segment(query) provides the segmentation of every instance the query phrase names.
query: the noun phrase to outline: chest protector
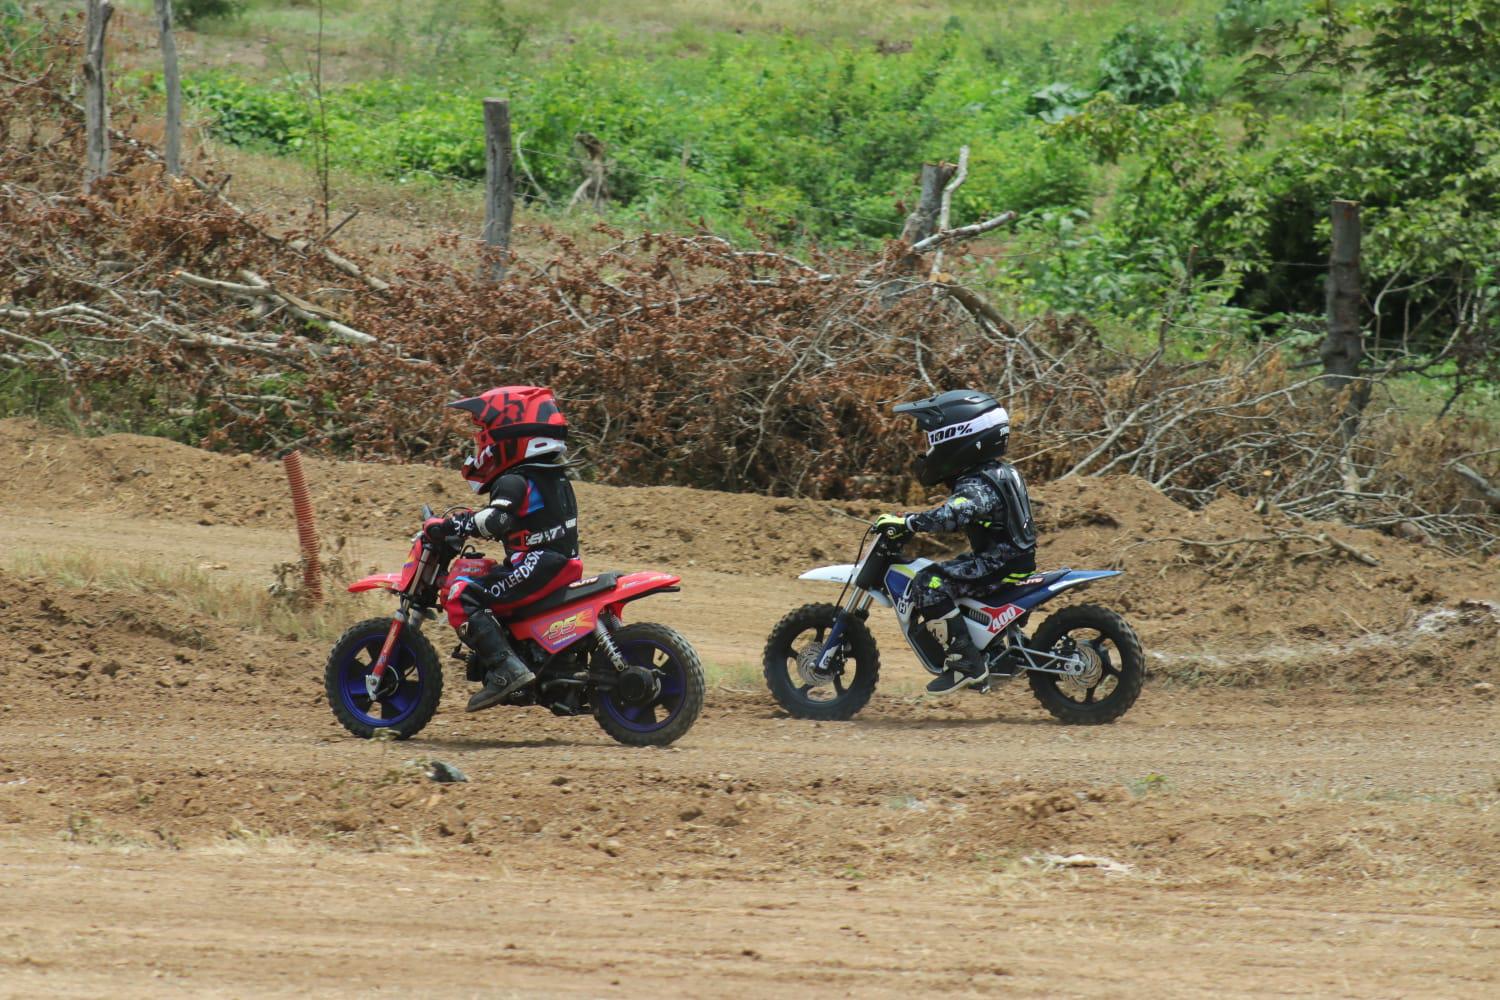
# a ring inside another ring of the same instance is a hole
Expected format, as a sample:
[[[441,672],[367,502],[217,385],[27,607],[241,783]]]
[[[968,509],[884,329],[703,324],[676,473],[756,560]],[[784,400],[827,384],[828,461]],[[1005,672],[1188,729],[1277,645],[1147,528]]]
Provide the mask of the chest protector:
[[[491,498],[510,500],[513,522],[503,539],[507,552],[512,553],[542,550],[557,552],[569,558],[578,558],[578,525],[576,500],[573,488],[561,467],[536,465],[522,467],[501,477],[492,487]]]
[[[1006,546],[1025,551],[1035,547],[1037,536],[1027,490],[1021,477],[1012,466],[1004,462],[996,462],[970,474],[984,479],[1000,496],[1001,506],[986,519],[970,522],[965,529],[972,551],[982,554]]]

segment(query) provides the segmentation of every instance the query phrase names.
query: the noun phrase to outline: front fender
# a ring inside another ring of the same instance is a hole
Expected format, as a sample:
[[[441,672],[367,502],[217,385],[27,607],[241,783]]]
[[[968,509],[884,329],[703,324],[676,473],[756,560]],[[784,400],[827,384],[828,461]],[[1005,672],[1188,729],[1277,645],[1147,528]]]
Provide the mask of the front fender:
[[[814,580],[847,584],[853,581],[857,576],[862,564],[843,564],[815,568],[800,575],[798,579]],[[875,601],[887,607],[893,606],[891,600],[883,593],[871,591],[871,596]]]
[[[364,577],[348,585],[347,590],[352,593],[356,593],[379,589],[394,590],[399,589],[402,573],[383,573]]]

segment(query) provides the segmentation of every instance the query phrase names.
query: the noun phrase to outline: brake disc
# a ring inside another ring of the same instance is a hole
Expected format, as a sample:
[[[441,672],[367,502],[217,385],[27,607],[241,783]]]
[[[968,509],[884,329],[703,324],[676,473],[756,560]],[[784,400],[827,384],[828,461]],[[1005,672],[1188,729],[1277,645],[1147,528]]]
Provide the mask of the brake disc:
[[[1101,652],[1091,645],[1084,643],[1076,647],[1073,652],[1077,665],[1075,671],[1062,679],[1061,683],[1068,686],[1081,695],[1099,684],[1104,674],[1104,662]]]
[[[832,673],[818,667],[817,663],[822,651],[821,645],[815,644],[806,647],[798,656],[796,661],[798,673],[803,683],[815,688],[832,684]]]

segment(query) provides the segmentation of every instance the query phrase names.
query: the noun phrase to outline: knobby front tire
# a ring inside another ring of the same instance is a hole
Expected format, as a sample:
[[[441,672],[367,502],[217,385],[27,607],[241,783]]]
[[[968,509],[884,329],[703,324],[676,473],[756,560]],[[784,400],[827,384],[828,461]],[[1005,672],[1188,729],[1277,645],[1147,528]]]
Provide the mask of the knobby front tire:
[[[845,658],[843,672],[820,684],[810,684],[798,666],[798,658],[814,645],[820,648],[840,609],[833,604],[808,604],[789,612],[771,630],[763,656],[763,672],[769,690],[778,704],[793,717],[822,721],[846,721],[858,713],[872,697],[879,676],[879,655],[875,640],[867,625],[857,617],[848,619],[842,645]]]
[[[433,718],[442,696],[443,677],[438,655],[429,641],[416,628],[404,627],[392,655],[386,683],[373,701],[368,697],[364,679],[372,670],[389,631],[391,617],[367,619],[349,628],[335,643],[325,667],[325,693],[335,717],[351,734],[368,739],[380,731],[392,732],[397,739],[407,739],[421,731]]]

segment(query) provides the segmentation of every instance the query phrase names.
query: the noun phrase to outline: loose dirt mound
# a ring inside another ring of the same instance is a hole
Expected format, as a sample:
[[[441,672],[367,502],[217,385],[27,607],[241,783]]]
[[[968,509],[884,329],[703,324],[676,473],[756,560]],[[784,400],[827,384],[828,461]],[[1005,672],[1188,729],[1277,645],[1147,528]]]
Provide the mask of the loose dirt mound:
[[[148,690],[154,700],[230,697],[254,704],[290,684],[303,685],[307,675],[296,674],[310,649],[261,634],[225,626],[157,598],[115,590],[64,588],[43,580],[10,580],[0,598],[0,678],[7,708],[27,707],[57,699],[109,702],[128,692],[133,698]]]
[[[1241,683],[1252,680],[1370,682],[1417,678],[1472,682],[1496,680],[1493,652],[1500,634],[1500,557],[1481,564],[1374,532],[1256,512],[1249,500],[1229,495],[1196,512],[1175,504],[1137,478],[1055,482],[1038,490],[1044,560],[1047,565],[1108,565],[1126,571],[1117,588],[1093,590],[1088,596],[1117,607],[1150,630],[1157,651],[1152,670],[1183,679]]]
[[[97,507],[111,514],[212,525],[291,526],[293,516],[284,472],[280,463],[203,451],[157,438],[126,434],[78,439],[26,420],[0,420],[0,498],[12,509]],[[855,511],[865,521],[876,507],[781,499],[671,487],[606,487],[582,482],[578,486],[586,558],[598,569],[606,562],[691,566],[731,573],[796,574],[812,562],[850,559],[863,526],[840,511]],[[453,505],[473,506],[475,498],[455,471],[425,466],[403,466],[308,459],[304,461],[322,536],[328,541],[344,534],[407,538],[419,524],[419,506],[425,502],[440,510]]]
[[[1497,632],[1493,606],[1500,605],[1500,556],[1482,564],[1372,532],[1257,513],[1249,501],[1229,495],[1199,511],[1188,510],[1134,477],[1065,480],[1035,489],[1043,567],[1121,568],[1127,576],[1086,596],[1126,611],[1158,653],[1152,669],[1174,677],[1239,682],[1256,678],[1373,680],[1412,676],[1472,682],[1495,679],[1490,655]],[[80,439],[21,420],[0,421],[0,497],[10,509],[100,509],[101,515],[291,529],[292,515],[283,472],[278,463],[202,451],[155,438],[127,435]],[[881,507],[721,493],[672,487],[620,488],[580,483],[585,558],[594,569],[658,566],[790,578],[812,564],[851,560],[865,522]],[[450,469],[313,460],[306,463],[324,540],[356,535],[401,538],[412,532],[423,500],[438,508],[474,500]],[[943,554],[924,539],[925,554]]]

